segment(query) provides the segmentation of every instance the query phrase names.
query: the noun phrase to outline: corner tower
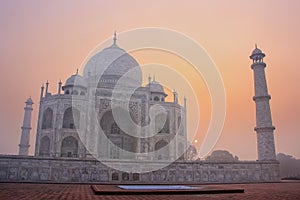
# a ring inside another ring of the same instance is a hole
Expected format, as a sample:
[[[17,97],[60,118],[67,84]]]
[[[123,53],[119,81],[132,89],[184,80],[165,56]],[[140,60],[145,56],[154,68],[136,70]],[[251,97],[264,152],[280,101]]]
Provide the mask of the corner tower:
[[[31,113],[33,109],[32,106],[33,102],[31,98],[28,98],[26,102],[25,101],[26,106],[24,108],[25,112],[24,115],[23,126],[21,127],[22,131],[21,136],[19,147],[19,155],[28,155],[28,151],[30,146],[29,144],[31,125]]]
[[[265,54],[259,49],[255,45],[255,48],[252,53],[250,57],[253,61],[251,67],[254,72],[254,83],[255,95],[252,99],[255,101],[256,109],[256,125],[255,130],[257,134],[258,160],[260,161],[265,160],[276,160],[275,146],[274,141],[274,136],[273,132],[275,128],[272,124],[272,120],[270,106],[269,101],[271,97],[268,93],[266,78],[264,69],[266,65],[263,61]]]

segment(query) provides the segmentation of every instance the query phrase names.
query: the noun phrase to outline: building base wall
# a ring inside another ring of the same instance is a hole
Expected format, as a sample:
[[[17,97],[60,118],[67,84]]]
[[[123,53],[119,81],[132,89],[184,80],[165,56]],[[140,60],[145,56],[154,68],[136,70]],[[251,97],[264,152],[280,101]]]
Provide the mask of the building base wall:
[[[86,160],[70,158],[49,158],[28,156],[0,155],[0,182],[69,182],[82,182],[117,183],[207,183],[232,183],[255,182],[276,182],[280,180],[279,171],[279,161],[247,161],[225,162],[189,161],[177,161],[159,170],[146,173],[130,173],[118,171],[108,167],[97,160],[91,159]],[[161,164],[164,162],[143,161],[143,165],[149,169],[153,166]],[[125,164],[118,161],[105,161],[116,165]],[[126,161],[125,165],[131,165],[128,163],[136,161]]]

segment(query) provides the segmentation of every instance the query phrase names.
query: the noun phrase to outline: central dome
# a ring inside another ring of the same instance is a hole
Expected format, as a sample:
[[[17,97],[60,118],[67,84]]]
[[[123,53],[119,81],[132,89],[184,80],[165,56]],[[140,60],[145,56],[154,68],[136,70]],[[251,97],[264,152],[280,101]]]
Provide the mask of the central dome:
[[[120,48],[115,44],[113,44],[113,45],[109,47],[104,49],[98,53],[93,56],[87,63],[84,69],[84,75],[85,77],[92,76],[97,76],[101,77],[106,76],[117,76],[121,77],[122,76],[132,69],[136,67],[138,67],[141,72],[138,62],[130,55],[124,50]]]

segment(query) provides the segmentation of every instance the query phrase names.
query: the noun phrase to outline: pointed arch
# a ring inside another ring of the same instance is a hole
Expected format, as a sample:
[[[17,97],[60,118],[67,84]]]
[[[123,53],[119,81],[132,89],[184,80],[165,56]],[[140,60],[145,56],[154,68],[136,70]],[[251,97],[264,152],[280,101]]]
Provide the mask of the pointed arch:
[[[39,151],[39,156],[49,157],[50,155],[50,140],[48,136],[44,136],[44,138],[43,136],[40,142]]]
[[[42,121],[42,129],[47,129],[52,128],[53,116],[53,110],[51,108],[47,108],[44,112],[43,114]]]
[[[169,133],[169,119],[168,115],[166,116],[163,114],[158,114],[155,118],[155,132],[158,133]],[[164,121],[165,118],[165,121],[163,125],[162,122]]]
[[[113,172],[112,175],[112,180],[114,181],[118,181],[119,179],[119,174],[117,172]]]
[[[118,158],[122,155],[119,153],[121,153],[117,147],[118,147],[127,151],[134,152],[136,152],[137,140],[136,138],[130,135],[125,133],[118,125],[114,119],[113,115],[112,110],[109,110],[104,113],[103,114],[99,120],[100,126],[104,133],[107,137],[114,145],[110,147],[109,148],[109,152],[108,154],[110,158]],[[137,130],[134,127],[129,130],[133,132],[131,133],[136,133]]]
[[[70,107],[65,110],[63,118],[63,128],[74,129],[79,129],[80,121],[80,114],[79,110],[73,107]]]
[[[62,140],[61,147],[61,157],[77,157],[78,155],[78,143],[77,139],[72,136],[69,136],[67,137]]]

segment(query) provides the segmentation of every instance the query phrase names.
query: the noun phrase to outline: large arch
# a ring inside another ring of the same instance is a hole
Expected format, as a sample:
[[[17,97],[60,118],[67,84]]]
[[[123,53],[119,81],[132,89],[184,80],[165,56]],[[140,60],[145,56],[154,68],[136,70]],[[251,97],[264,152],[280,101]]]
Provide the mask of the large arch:
[[[61,157],[77,157],[78,155],[78,143],[77,139],[72,136],[69,136],[67,137],[62,140],[61,147]]]
[[[118,147],[127,151],[132,152],[136,152],[136,145],[136,138],[126,133],[120,129],[113,116],[112,110],[107,110],[102,116],[99,121],[101,129],[102,129],[107,137],[113,144],[110,148],[108,157],[113,158],[119,158],[119,156],[121,156],[119,151],[117,147]],[[130,130],[135,131],[137,130],[130,129]]]
[[[158,133],[168,133],[170,132],[169,127],[169,119],[168,115],[166,116],[163,115],[165,114],[158,114],[155,118],[155,132]],[[163,122],[166,117],[166,119],[163,125],[163,127],[161,123]]]
[[[168,141],[167,143],[165,140],[161,140],[157,142],[154,147],[156,156],[156,159],[160,160],[164,159],[168,160],[169,159],[169,155],[170,155],[169,149],[167,145],[168,145]]]
[[[42,129],[47,129],[52,128],[53,114],[53,110],[51,108],[47,108],[44,112],[43,114],[42,121]]]
[[[44,138],[43,136],[40,142],[39,151],[39,156],[43,156],[48,157],[50,156],[50,140],[48,136],[44,136]]]
[[[80,113],[78,109],[71,107],[70,107],[66,109],[64,113],[63,120],[63,128],[74,129],[79,129],[80,121]]]

